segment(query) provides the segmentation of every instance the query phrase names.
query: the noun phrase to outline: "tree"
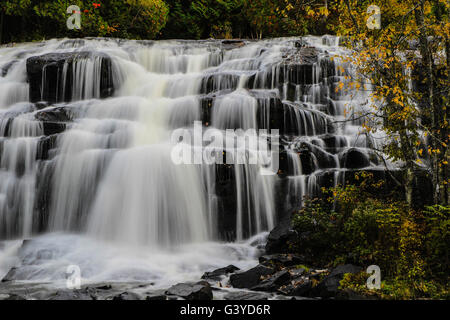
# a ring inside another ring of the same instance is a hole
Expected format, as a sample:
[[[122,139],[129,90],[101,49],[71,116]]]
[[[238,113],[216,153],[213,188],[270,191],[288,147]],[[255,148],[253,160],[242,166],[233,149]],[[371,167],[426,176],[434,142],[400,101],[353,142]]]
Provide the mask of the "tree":
[[[252,27],[252,33],[255,32],[258,38],[266,37],[285,36],[296,36],[314,33],[322,33],[326,32],[325,20],[321,18],[329,16],[328,2],[321,0],[246,0],[244,8],[244,14]]]
[[[245,34],[247,24],[242,15],[242,10],[245,0],[206,0],[184,1],[174,1],[168,1],[170,8],[170,14],[167,26],[163,32],[166,37],[173,38],[182,38],[197,39],[213,37],[220,38],[229,38]]]
[[[3,0],[0,4],[0,44],[2,43],[3,35],[3,26],[5,18],[5,15],[14,16],[25,16],[31,5],[31,0]]]
[[[341,0],[334,9],[338,11],[339,23],[335,29],[339,34],[349,37],[348,43],[355,52],[353,59],[356,63],[361,74],[371,79],[373,86],[372,98],[377,111],[373,114],[380,119],[379,124],[388,135],[389,139],[383,150],[391,159],[404,161],[405,171],[405,197],[410,205],[412,202],[412,188],[416,170],[425,167],[434,187],[432,191],[434,202],[448,203],[448,192],[449,174],[448,169],[449,153],[448,149],[449,137],[448,110],[449,106],[448,91],[450,86],[449,77],[449,37],[450,23],[448,18],[450,3],[444,0],[421,1],[405,0],[366,1],[356,0]],[[377,4],[381,9],[382,25],[380,30],[371,30],[365,26],[369,15],[366,12],[368,5]],[[416,84],[416,90],[412,90],[411,84]],[[367,130],[377,130],[375,125]]]

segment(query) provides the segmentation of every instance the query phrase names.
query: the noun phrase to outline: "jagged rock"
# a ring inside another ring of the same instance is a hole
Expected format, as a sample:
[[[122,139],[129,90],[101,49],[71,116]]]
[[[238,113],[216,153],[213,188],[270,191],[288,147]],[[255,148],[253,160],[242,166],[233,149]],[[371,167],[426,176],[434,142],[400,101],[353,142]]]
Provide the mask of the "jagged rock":
[[[298,39],[300,40],[296,40],[294,43],[294,46],[297,48],[302,48],[307,46],[307,42],[302,39]]]
[[[53,294],[46,299],[51,300],[64,300],[62,301],[71,300],[96,300],[96,297],[94,291],[89,288],[84,288],[86,289],[76,290],[60,290]]]
[[[269,277],[268,279],[264,280],[260,283],[254,287],[251,288],[251,290],[258,291],[264,291],[268,292],[275,291],[281,286],[287,284],[290,280],[291,276],[288,270],[282,270]]]
[[[68,122],[72,120],[73,119],[73,115],[69,108],[61,107],[57,107],[53,108],[45,108],[45,109],[35,113],[35,119],[40,121],[47,122]],[[40,103],[36,104],[37,105]]]
[[[270,294],[264,293],[248,292],[241,291],[237,292],[231,292],[225,295],[224,298],[226,300],[268,300],[271,296]]]
[[[291,275],[291,276],[293,279],[297,278],[301,276],[305,273],[306,270],[303,268],[293,268],[295,269],[290,269],[289,271]]]
[[[166,290],[159,290],[154,292],[148,293],[147,292],[146,300],[167,300],[167,295],[165,294]]]
[[[204,279],[206,279],[219,280],[223,275],[227,275],[236,271],[240,270],[240,269],[232,265],[229,265],[229,266],[222,268],[220,268],[210,272],[205,272],[201,278]]]
[[[333,297],[337,295],[339,291],[340,282],[343,278],[344,274],[349,273],[358,273],[363,270],[361,267],[349,264],[341,265],[332,270],[332,272],[319,283],[313,290],[313,295],[326,298]]]
[[[232,274],[230,277],[230,283],[233,287],[238,288],[250,288],[254,287],[262,281],[261,277],[270,275],[274,273],[275,271],[273,268],[261,265],[255,267],[244,272]]]
[[[213,296],[212,290],[209,284],[205,280],[197,283],[183,283],[177,284],[168,289],[165,294],[174,296],[178,296],[183,298],[187,300],[212,300]]]
[[[312,288],[312,281],[307,278],[301,278],[303,279],[298,279],[294,281],[291,281],[294,283],[281,287],[278,291],[281,293],[290,296],[301,296],[308,295]]]
[[[54,122],[43,122],[43,126],[44,134],[47,136],[58,134],[66,130],[66,124],[62,123]]]
[[[94,289],[103,290],[111,290],[112,288],[112,286],[108,284],[104,284],[106,285],[98,286]]]
[[[124,292],[120,294],[113,297],[112,300],[142,300],[141,296],[138,295],[138,294],[131,292]]]
[[[16,267],[12,267],[8,272],[2,279],[1,282],[7,282],[15,280],[17,272],[18,269]]]
[[[294,240],[296,233],[292,230],[291,219],[291,215],[289,214],[282,218],[279,224],[270,232],[268,237],[267,242],[265,249],[267,254],[284,253],[289,251],[288,243],[290,240]]]
[[[290,254],[274,254],[270,255],[264,255],[259,258],[259,262],[262,264],[267,265],[280,265],[284,267],[288,267],[304,263],[305,262],[304,258],[296,255]]]

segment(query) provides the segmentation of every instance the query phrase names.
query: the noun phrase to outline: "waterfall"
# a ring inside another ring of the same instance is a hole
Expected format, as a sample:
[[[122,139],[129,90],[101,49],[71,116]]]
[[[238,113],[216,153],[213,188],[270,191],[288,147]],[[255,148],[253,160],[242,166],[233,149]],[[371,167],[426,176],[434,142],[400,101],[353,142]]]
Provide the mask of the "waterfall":
[[[285,208],[301,208],[305,196],[317,196],[322,186],[334,186],[345,181],[345,172],[362,169],[378,170],[381,166],[369,148],[377,141],[361,133],[362,120],[356,114],[367,112],[369,90],[350,88],[349,83],[355,75],[351,65],[340,60],[339,56],[347,53],[339,44],[338,37],[304,37],[300,46],[297,38],[287,38],[259,41],[245,41],[229,44],[218,40],[196,41],[129,41],[114,39],[53,40],[0,49],[0,237],[4,239],[23,239],[45,234],[81,235],[83,240],[72,240],[78,243],[85,243],[85,237],[116,247],[124,245],[168,252],[187,245],[208,253],[222,242],[234,242],[233,253],[246,251],[238,246],[274,228]],[[253,131],[259,134],[257,140],[281,151],[261,150],[254,145],[239,144],[239,136]],[[268,155],[280,157],[279,165],[271,175],[261,162],[249,163],[250,158],[267,159]],[[192,163],[173,162],[173,148],[179,148]],[[220,162],[210,163],[197,159],[198,151],[216,155]],[[48,239],[35,242],[56,249]],[[225,135],[230,129],[237,133],[237,137],[229,138]],[[180,133],[182,140],[173,141],[174,133]],[[230,253],[226,250],[216,249],[224,257]],[[72,248],[69,240],[61,240],[63,245]],[[194,135],[198,128],[201,134],[200,140]],[[345,90],[337,90],[341,81]]]

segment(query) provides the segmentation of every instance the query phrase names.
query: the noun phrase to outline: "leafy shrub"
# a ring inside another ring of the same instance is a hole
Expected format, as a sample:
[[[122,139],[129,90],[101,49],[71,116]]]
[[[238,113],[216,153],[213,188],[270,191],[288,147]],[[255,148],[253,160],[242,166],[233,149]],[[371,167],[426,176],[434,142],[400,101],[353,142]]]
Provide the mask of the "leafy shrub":
[[[319,199],[305,200],[304,207],[293,217],[293,226],[297,233],[297,240],[290,244],[292,249],[304,255],[314,262],[331,265],[350,263],[366,266],[373,264],[380,266],[383,276],[387,280],[384,295],[391,297],[399,297],[438,296],[447,292],[446,285],[449,279],[450,213],[450,207],[446,206],[427,207],[423,210],[414,210],[401,201],[374,198],[366,190],[375,184],[363,183],[357,187],[353,185],[322,190],[325,197]],[[355,276],[347,285],[348,288],[361,290],[361,285]],[[375,183],[378,187],[382,184]]]

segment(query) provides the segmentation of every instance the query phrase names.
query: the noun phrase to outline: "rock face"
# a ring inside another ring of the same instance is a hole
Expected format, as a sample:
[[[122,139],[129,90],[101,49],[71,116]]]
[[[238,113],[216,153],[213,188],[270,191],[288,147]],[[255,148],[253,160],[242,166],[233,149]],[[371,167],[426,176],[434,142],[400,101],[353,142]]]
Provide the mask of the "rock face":
[[[112,300],[141,300],[141,298],[138,294],[131,292],[124,292],[120,294],[113,297]]]
[[[250,288],[254,287],[260,283],[262,277],[270,275],[274,273],[275,271],[273,268],[267,267],[263,265],[259,265],[249,270],[244,272],[232,274],[230,277],[230,283],[233,287],[238,288]]]
[[[249,292],[231,292],[224,296],[225,301],[226,300],[268,300],[270,297],[270,295],[265,293]]]
[[[312,281],[309,279],[305,277],[301,278],[296,280],[297,281],[292,281],[292,283],[282,287],[278,290],[279,292],[288,296],[308,296],[311,291],[312,287]]]
[[[170,296],[178,296],[183,298],[187,300],[212,300],[213,296],[211,287],[207,281],[203,281],[196,283],[181,283],[173,286],[166,291],[166,294]]]
[[[235,266],[231,265],[228,266],[223,268],[220,268],[210,272],[205,272],[202,277],[202,279],[220,280],[221,277],[228,274],[233,273],[236,271],[241,270]]]
[[[48,300],[61,300],[65,301],[70,300],[96,300],[95,296],[95,292],[90,292],[90,288],[84,288],[86,289],[76,290],[62,290],[58,291],[54,294],[49,297],[48,296]]]
[[[64,53],[51,53],[33,57],[27,59],[27,73],[30,90],[29,96],[31,102],[46,101],[50,103],[63,102],[71,101],[74,98],[105,98],[111,96],[114,91],[112,64],[111,60],[105,53],[89,52],[68,52]],[[84,73],[87,68],[95,68],[97,64],[101,69],[99,77],[88,78]],[[88,88],[81,90],[84,92],[74,92],[74,88],[84,83]]]
[[[342,154],[340,158],[341,166],[345,168],[354,169],[359,169],[370,166],[370,162],[368,156],[359,150],[353,148],[346,151]]]
[[[266,247],[266,251],[268,254],[281,253],[285,253],[289,251],[288,242],[295,237],[295,233],[292,229],[291,220],[291,214],[287,214],[280,222],[270,233],[268,237]]]
[[[290,254],[274,254],[270,255],[264,255],[259,258],[259,262],[262,264],[267,265],[280,265],[285,267],[289,267],[301,264],[305,262],[304,258],[296,255]]]
[[[251,288],[253,290],[258,291],[275,292],[281,286],[286,284],[290,281],[291,277],[291,276],[288,270],[283,270],[278,272],[277,272],[267,279],[262,281],[257,285]]]
[[[313,293],[315,295],[327,298],[336,296],[339,291],[340,282],[343,278],[344,274],[349,273],[358,273],[362,271],[363,268],[349,264],[345,265],[341,265],[332,270],[332,272],[322,281],[314,288]]]

